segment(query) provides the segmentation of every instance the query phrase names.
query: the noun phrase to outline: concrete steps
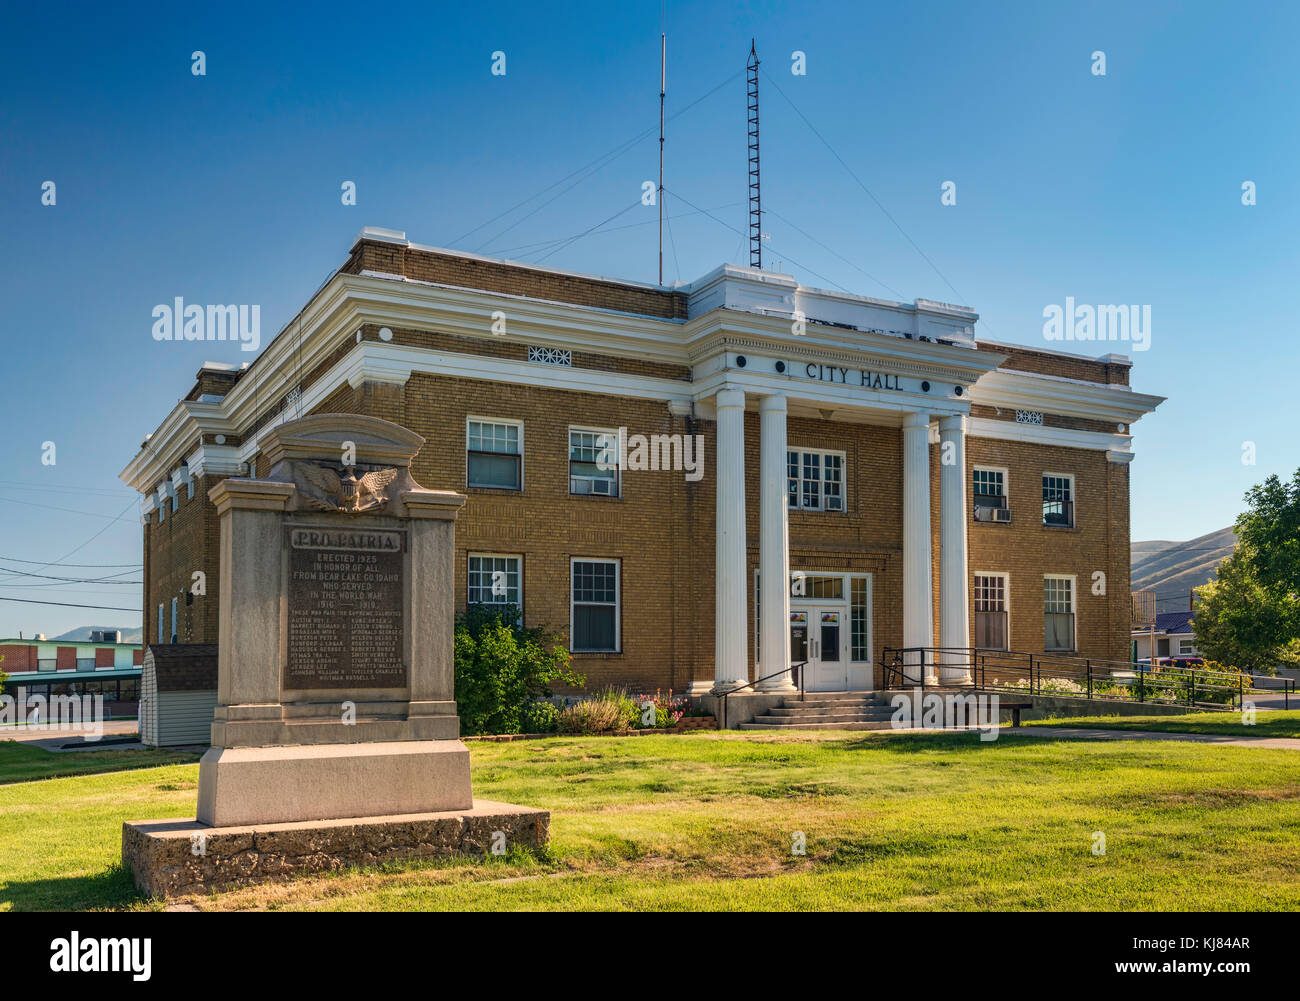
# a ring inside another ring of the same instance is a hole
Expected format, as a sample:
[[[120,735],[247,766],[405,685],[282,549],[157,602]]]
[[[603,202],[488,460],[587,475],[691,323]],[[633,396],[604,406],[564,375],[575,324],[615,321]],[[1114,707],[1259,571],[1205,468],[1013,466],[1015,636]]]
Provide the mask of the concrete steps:
[[[771,709],[750,722],[740,724],[741,730],[816,729],[859,730],[889,729],[893,711],[887,702],[879,699],[875,693],[846,693],[811,693],[802,702],[797,698],[787,698],[782,706]]]

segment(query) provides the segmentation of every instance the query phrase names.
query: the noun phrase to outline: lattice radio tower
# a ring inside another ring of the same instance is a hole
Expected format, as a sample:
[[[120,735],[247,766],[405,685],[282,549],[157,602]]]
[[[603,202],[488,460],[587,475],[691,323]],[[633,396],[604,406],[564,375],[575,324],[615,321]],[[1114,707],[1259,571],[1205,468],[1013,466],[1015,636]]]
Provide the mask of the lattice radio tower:
[[[748,98],[748,172],[750,251],[750,266],[761,269],[761,203],[759,137],[759,89],[758,73],[759,63],[753,38],[747,64]]]

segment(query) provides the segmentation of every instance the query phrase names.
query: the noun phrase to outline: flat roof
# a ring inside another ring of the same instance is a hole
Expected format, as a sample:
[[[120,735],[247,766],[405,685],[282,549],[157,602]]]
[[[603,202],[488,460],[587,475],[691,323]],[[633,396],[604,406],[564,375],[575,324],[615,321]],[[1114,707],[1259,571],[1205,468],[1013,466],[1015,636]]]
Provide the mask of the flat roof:
[[[54,671],[26,672],[9,674],[5,687],[10,693],[15,688],[29,684],[60,683],[85,680],[111,680],[116,678],[139,677],[142,673],[142,665],[133,667],[105,669],[94,671]]]
[[[7,644],[32,645],[63,645],[67,646],[84,645],[91,645],[99,647],[109,647],[118,646],[135,648],[142,647],[142,643],[115,642],[98,640],[76,640],[21,638],[0,638],[0,645]]]

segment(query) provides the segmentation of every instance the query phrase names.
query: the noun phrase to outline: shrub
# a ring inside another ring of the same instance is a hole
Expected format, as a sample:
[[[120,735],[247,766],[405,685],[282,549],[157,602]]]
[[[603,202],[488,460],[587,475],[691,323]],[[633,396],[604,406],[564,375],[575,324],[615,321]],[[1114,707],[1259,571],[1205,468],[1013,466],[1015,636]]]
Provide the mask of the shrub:
[[[528,733],[551,733],[557,731],[560,712],[559,708],[553,703],[549,701],[536,701],[524,706],[521,722],[521,732]]]
[[[689,707],[689,702],[685,698],[673,696],[671,692],[665,697],[660,689],[652,695],[646,694],[631,695],[631,699],[637,710],[637,717],[633,725],[638,728],[671,728],[679,721]],[[652,704],[654,709],[652,722],[647,722],[645,708],[648,703]]]
[[[552,683],[581,686],[586,678],[571,671],[569,656],[557,635],[541,627],[526,629],[520,623],[518,610],[511,606],[494,607],[475,605],[456,620],[454,639],[455,659],[455,694],[463,732],[468,735],[520,733],[526,712],[540,720],[547,710],[533,708],[539,698],[549,698]]]
[[[561,733],[572,734],[590,734],[626,730],[623,713],[619,703],[616,699],[601,695],[568,706],[559,712],[558,728]]]

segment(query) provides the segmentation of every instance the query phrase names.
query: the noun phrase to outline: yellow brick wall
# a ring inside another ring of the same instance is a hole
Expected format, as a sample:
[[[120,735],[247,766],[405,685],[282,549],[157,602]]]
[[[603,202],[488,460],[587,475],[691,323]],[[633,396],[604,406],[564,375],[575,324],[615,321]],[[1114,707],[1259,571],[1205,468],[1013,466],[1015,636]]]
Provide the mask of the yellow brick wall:
[[[714,639],[714,516],[715,424],[695,421],[692,429],[705,436],[705,476],[692,484],[679,472],[625,472],[619,499],[573,496],[568,493],[567,427],[627,427],[630,434],[687,434],[688,421],[670,414],[665,403],[416,373],[405,386],[376,383],[338,389],[316,412],[361,412],[403,424],[427,439],[412,468],[417,481],[428,487],[463,490],[470,497],[457,523],[456,593],[458,611],[466,604],[468,553],[522,554],[525,622],[568,632],[571,557],[600,557],[620,560],[622,653],[574,655],[575,668],[588,677],[588,689],[614,683],[682,691],[693,679],[711,680]],[[976,524],[967,512],[968,570],[1010,573],[1010,648],[1041,653],[1043,648],[1042,574],[1074,574],[1079,653],[1100,659],[1128,659],[1128,468],[1107,461],[1103,452],[967,437],[967,499],[974,464],[1008,468],[1012,524]],[[872,656],[902,643],[902,442],[898,428],[790,417],[789,445],[846,452],[845,512],[789,512],[792,569],[873,574]],[[188,585],[193,569],[206,569],[209,595],[182,609],[181,642],[217,642],[217,520],[205,493],[217,480],[206,476],[196,494],[160,525],[155,514],[145,532],[146,635],[152,641],[157,606]],[[524,493],[466,487],[466,418],[470,415],[524,421]],[[760,417],[746,413],[747,641],[753,670],[755,572],[758,568]],[[1041,472],[1071,473],[1075,476],[1076,529],[1041,526]],[[931,446],[931,518],[936,638],[938,615],[940,449]],[[1092,572],[1106,573],[1106,596],[1092,595]]]

